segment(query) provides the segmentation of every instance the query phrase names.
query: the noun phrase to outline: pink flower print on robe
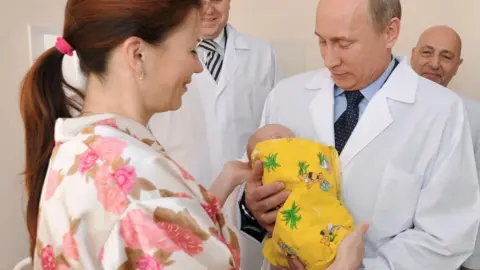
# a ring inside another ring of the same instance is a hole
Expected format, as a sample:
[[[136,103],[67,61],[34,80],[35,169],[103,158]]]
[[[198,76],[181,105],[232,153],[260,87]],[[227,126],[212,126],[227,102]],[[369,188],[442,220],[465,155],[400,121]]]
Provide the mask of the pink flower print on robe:
[[[62,181],[63,179],[63,175],[58,171],[54,170],[50,170],[47,177],[46,182],[47,180],[45,194],[45,199],[48,200],[53,196],[56,190]]]
[[[120,158],[127,144],[126,142],[117,138],[113,137],[97,137],[89,146],[98,154],[101,159],[105,160],[110,163],[113,163],[116,159]]]
[[[178,224],[171,223],[162,221],[157,223],[157,226],[167,233],[170,239],[178,245],[184,251],[191,256],[194,256],[204,251],[203,246],[202,239],[198,236],[192,231],[188,229],[180,227]]]
[[[232,255],[232,258],[235,265],[236,266],[230,269],[231,270],[238,270],[240,265],[240,248],[238,243],[238,239],[234,232],[229,229],[228,230],[230,234],[230,238],[231,243],[227,243],[224,237],[220,231],[216,231],[215,236],[215,237],[229,249]]]
[[[160,195],[163,197],[175,197],[180,198],[193,199],[192,196],[187,193],[183,192],[173,192],[165,189],[161,189],[160,191]]]
[[[145,256],[140,257],[136,263],[136,268],[139,270],[163,270],[164,268],[156,259],[151,256],[147,255],[143,255]]]
[[[218,214],[222,214],[221,206],[215,196],[212,195],[208,190],[204,189],[202,189],[204,197],[204,200],[207,201],[207,204],[202,203],[201,205],[208,214],[214,223],[218,223],[217,216]]]
[[[233,260],[235,264],[236,267],[232,269],[241,269],[239,268],[240,264],[240,249],[238,248],[234,248],[229,245],[228,245],[232,254]]]
[[[126,209],[128,205],[128,200],[127,195],[122,188],[117,182],[113,174],[111,173],[107,164],[104,164],[97,173],[94,178],[95,185],[97,189],[97,197],[100,202],[104,207],[106,211],[111,212],[118,215],[122,214]]]
[[[203,202],[201,205],[215,224],[216,220],[216,213],[214,209],[211,205],[207,204],[203,204]]]
[[[100,263],[102,263],[104,258],[104,248],[102,248],[99,254],[99,259]]]
[[[129,194],[132,191],[136,181],[136,173],[134,167],[130,166],[124,166],[116,170],[113,174],[113,176],[118,184],[125,194]]]
[[[88,149],[87,151],[83,153],[80,157],[79,170],[82,175],[84,175],[87,171],[93,167],[98,159],[99,158],[96,152],[91,149]]]
[[[192,196],[186,193],[182,192],[176,192],[178,193],[174,193],[174,197],[182,198],[193,199]]]
[[[192,181],[196,181],[195,180],[192,175],[191,175],[182,167],[174,160],[172,159],[170,159],[180,171],[184,180]]]
[[[171,252],[181,249],[171,240],[166,232],[158,228],[154,222],[153,217],[138,209],[133,209],[120,221],[120,235],[128,247],[134,249],[140,249],[146,251],[154,249],[160,249]]]
[[[78,252],[77,243],[72,232],[73,231],[68,231],[63,237],[63,243],[62,248],[64,255],[77,261],[79,260],[79,256]]]
[[[116,120],[113,118],[109,118],[111,119],[106,119],[99,121],[94,124],[94,126],[109,126],[114,128],[117,129],[119,128],[117,124],[116,125]]]
[[[46,247],[41,250],[40,257],[43,270],[56,270],[56,262],[55,257],[52,246],[51,245],[47,245]]]

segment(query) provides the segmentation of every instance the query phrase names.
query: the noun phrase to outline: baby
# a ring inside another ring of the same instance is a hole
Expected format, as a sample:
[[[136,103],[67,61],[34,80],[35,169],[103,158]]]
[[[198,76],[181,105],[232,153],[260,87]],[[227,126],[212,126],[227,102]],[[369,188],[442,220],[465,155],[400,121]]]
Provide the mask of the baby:
[[[292,191],[288,199],[279,210],[274,231],[264,242],[263,255],[271,264],[277,267],[288,267],[287,257],[298,259],[310,270],[317,270],[326,269],[334,260],[337,248],[348,233],[354,230],[353,219],[343,205],[340,194],[340,170],[338,154],[335,149],[310,140],[295,138],[295,134],[289,129],[281,125],[273,124],[258,129],[251,137],[247,146],[247,151],[251,165],[257,160],[263,161],[264,165],[263,184],[269,184],[280,180],[285,183],[286,189]]]
[[[272,139],[289,138],[294,138],[295,134],[288,128],[284,126],[277,124],[270,124],[256,130],[252,135],[249,140],[247,144],[247,155],[251,163],[252,154],[257,144],[263,141]]]

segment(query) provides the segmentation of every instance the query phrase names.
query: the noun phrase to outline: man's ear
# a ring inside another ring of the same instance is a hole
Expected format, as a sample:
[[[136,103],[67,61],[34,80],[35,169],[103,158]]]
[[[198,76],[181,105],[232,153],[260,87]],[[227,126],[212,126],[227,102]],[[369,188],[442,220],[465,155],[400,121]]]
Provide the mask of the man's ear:
[[[459,63],[455,71],[454,75],[457,75],[458,70],[461,65],[463,62],[463,58],[460,58],[459,61]]]
[[[400,32],[400,19],[394,17],[386,27],[385,31],[387,42],[387,47],[390,49],[392,49],[396,43],[398,39]]]

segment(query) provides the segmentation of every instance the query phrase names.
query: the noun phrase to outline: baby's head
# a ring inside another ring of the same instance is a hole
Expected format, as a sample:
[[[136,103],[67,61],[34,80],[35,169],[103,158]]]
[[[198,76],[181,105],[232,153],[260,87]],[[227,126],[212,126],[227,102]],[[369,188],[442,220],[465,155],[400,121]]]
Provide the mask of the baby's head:
[[[296,135],[288,128],[279,124],[270,124],[262,127],[258,129],[253,133],[248,142],[247,147],[247,153],[249,160],[251,157],[251,155],[257,144],[263,141],[274,139],[285,138],[292,138]]]

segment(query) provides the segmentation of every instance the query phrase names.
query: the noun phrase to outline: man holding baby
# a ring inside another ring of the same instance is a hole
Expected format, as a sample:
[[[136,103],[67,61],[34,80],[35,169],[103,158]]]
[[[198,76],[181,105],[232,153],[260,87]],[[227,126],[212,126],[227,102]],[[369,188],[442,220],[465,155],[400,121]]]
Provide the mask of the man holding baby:
[[[399,0],[320,0],[317,9],[316,33],[326,68],[308,72],[281,81],[267,98],[263,114],[262,125],[281,124],[294,132],[295,136],[335,146],[340,155],[342,178],[342,196],[345,206],[356,222],[367,222],[370,226],[365,238],[365,253],[363,264],[364,269],[456,269],[472,254],[478,229],[480,214],[480,196],[469,126],[463,103],[456,94],[416,74],[408,64],[406,59],[393,55],[392,51],[400,32],[401,6]],[[280,183],[264,185],[259,181],[247,182],[239,203],[241,231],[261,242],[275,226],[278,209],[288,198],[290,192]],[[298,262],[291,260],[291,269],[304,269]]]

